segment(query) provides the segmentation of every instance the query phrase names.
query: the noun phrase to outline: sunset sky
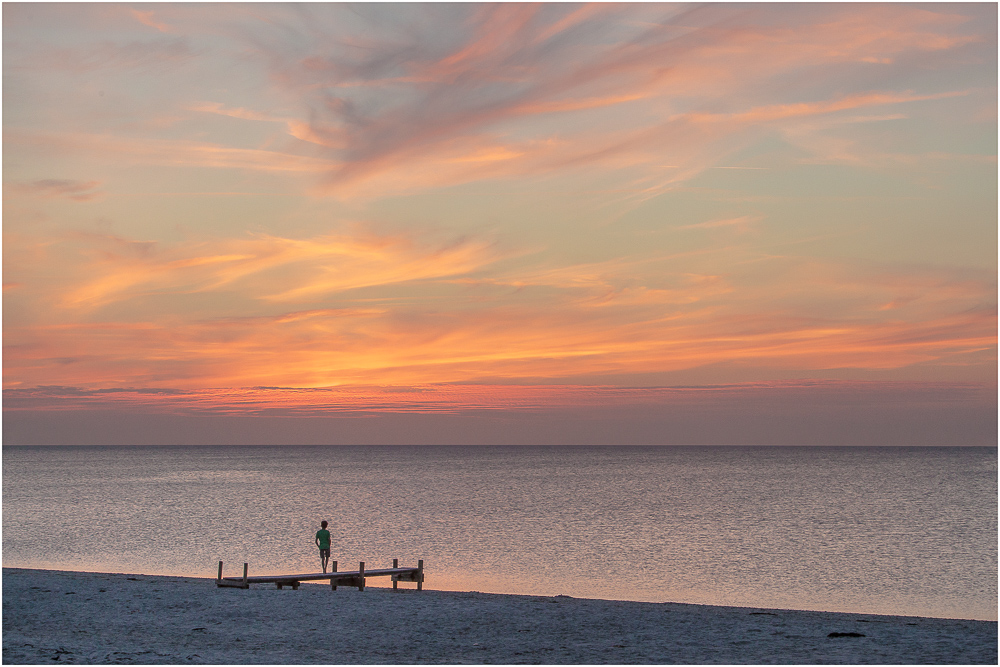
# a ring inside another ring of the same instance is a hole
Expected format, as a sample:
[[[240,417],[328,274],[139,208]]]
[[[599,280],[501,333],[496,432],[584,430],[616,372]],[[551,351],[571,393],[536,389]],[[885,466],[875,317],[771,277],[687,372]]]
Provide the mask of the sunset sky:
[[[3,315],[4,443],[568,443],[996,444],[997,314],[997,4],[173,4],[3,3]]]

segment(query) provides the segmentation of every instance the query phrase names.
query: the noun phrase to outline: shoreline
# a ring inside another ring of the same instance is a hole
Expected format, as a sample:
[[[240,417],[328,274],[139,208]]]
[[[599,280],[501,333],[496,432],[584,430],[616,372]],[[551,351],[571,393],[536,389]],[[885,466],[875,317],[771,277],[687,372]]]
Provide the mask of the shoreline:
[[[366,587],[365,591],[344,587],[332,592],[326,584],[303,584],[297,591],[264,584],[247,589],[217,588],[211,578],[3,568],[3,663],[8,664],[74,663],[103,664],[704,664],[824,663],[829,664],[997,664],[997,621],[623,601],[468,592],[424,590]]]

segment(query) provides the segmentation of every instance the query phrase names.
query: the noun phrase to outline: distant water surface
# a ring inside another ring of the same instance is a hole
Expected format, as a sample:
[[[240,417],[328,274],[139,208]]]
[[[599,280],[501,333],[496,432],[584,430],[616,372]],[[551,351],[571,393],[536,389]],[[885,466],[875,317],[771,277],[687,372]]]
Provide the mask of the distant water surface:
[[[313,536],[322,518],[331,522],[334,558],[345,569],[388,566],[394,557],[407,566],[425,560],[428,588],[492,592],[983,619],[997,619],[997,449],[991,448],[671,447],[3,447],[3,566],[214,577],[219,559],[227,562],[227,574],[239,574],[247,561],[252,574],[319,571]]]

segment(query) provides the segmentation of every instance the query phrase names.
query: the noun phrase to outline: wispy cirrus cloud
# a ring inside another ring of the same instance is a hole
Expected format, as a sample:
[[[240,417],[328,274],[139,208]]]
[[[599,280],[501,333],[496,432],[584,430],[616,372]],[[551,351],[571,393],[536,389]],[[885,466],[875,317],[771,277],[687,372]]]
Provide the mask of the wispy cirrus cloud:
[[[162,33],[167,33],[171,32],[170,26],[163,22],[156,20],[156,14],[155,10],[142,11],[131,7],[130,13],[136,20],[142,24],[155,29]]]
[[[641,167],[646,173],[633,184],[648,194],[693,177],[750,140],[734,138],[734,132],[774,121],[815,117],[830,113],[964,95],[966,90],[951,93],[923,96],[870,93],[844,98],[755,109],[735,114],[680,114],[664,120],[654,127],[618,129],[595,135],[564,135],[542,139],[514,140],[497,135],[483,134],[442,138],[412,154],[396,155],[382,163],[372,162],[355,175],[344,175],[349,162],[336,155],[319,156],[278,147],[269,149],[239,148],[216,143],[138,138],[116,138],[82,133],[62,134],[11,133],[8,142],[44,150],[93,152],[99,149],[103,160],[124,160],[141,164],[313,174],[323,184],[313,190],[351,198],[368,198],[405,194],[483,180],[508,180],[529,176],[542,176],[569,168],[597,168],[624,171]],[[346,144],[345,133],[336,135],[298,119],[275,117],[246,108],[229,108],[217,103],[199,103],[189,109],[245,120],[276,122],[286,125],[291,136],[328,147]],[[820,150],[834,140],[816,138],[815,125],[803,125],[803,132],[785,125],[781,132],[797,138],[798,144]],[[664,161],[680,164],[660,180],[648,172],[651,166]],[[591,99],[579,103],[588,107],[600,105]]]
[[[696,141],[697,147],[678,158],[688,167],[672,175],[672,181],[689,178],[725,153],[704,148],[764,123],[937,98],[943,95],[868,90],[819,100],[754,106],[754,87],[774,91],[774,79],[790,71],[852,63],[890,63],[899,55],[961,48],[980,38],[963,32],[963,17],[914,8],[888,10],[874,6],[849,12],[833,6],[795,10],[790,22],[774,25],[769,7],[647,8],[636,22],[633,8],[607,6],[574,12],[524,5],[494,5],[449,15],[456,36],[437,44],[396,35],[365,41],[364,50],[331,34],[322,46],[323,23],[299,29],[312,53],[307,59],[272,42],[266,46],[278,81],[309,104],[309,116],[294,135],[327,148],[337,164],[326,181],[329,192],[345,196],[375,180],[371,192],[384,191],[411,164],[427,175],[420,183],[409,180],[403,191],[482,179],[551,172],[569,165],[629,166],[646,163],[652,151],[662,158],[683,131],[675,123],[726,123]],[[595,128],[587,112],[625,104],[638,104],[635,127],[626,132]],[[501,169],[451,172],[443,164],[481,151],[484,141],[495,143],[494,154],[509,156]],[[559,113],[562,129],[543,123],[530,139],[523,136],[527,118],[540,120]],[[573,39],[602,32],[611,37],[584,49]],[[710,109],[735,103],[751,107],[723,112]],[[509,135],[507,127],[516,120],[522,128],[517,139]],[[743,62],[737,78],[731,64]]]
[[[237,318],[156,324],[88,324],[34,327],[29,331],[10,327],[6,356],[8,368],[23,380],[57,376],[64,382],[92,387],[95,373],[111,364],[119,370],[111,387],[138,383],[147,386],[289,385],[324,386],[355,383],[492,382],[523,378],[574,381],[582,377],[661,374],[710,365],[746,363],[813,372],[840,368],[891,369],[942,361],[956,365],[981,363],[995,352],[995,312],[989,309],[949,315],[914,323],[888,318],[850,321],[792,316],[719,315],[705,308],[658,317],[649,316],[657,304],[646,304],[645,320],[632,313],[632,321],[621,324],[622,313],[548,313],[534,309],[506,307],[466,314],[417,315],[396,309],[346,309],[249,319]]]
[[[27,141],[90,154],[100,149],[137,163],[253,170],[301,171],[314,181],[313,191],[353,200],[403,195],[478,181],[500,181],[596,169],[651,196],[700,174],[768,132],[794,136],[794,123],[856,109],[931,101],[964,92],[897,91],[858,84],[871,78],[864,68],[902,68],[921,54],[958,51],[984,40],[964,16],[937,7],[816,5],[790,8],[762,5],[501,5],[414,5],[390,20],[379,7],[356,7],[346,14],[334,5],[234,7],[234,20],[222,23],[215,9],[177,6],[154,10],[127,9],[130,20],[163,31],[168,27],[198,35],[211,34],[249,46],[273,81],[282,104],[258,107],[219,101],[178,101],[182,110],[226,116],[235,122],[270,121],[285,125],[283,140],[270,136],[254,145],[207,141],[193,134],[140,140],[106,134],[36,137]],[[191,42],[167,37],[48,50],[30,61],[33,67],[93,70],[184,61],[201,52]],[[831,83],[826,91],[799,84],[812,71]],[[649,173],[651,166],[665,161],[679,166],[665,179]],[[609,110],[624,112],[627,123],[605,123]]]
[[[460,239],[435,247],[422,246],[406,236],[336,235],[306,239],[291,239],[262,234],[247,238],[210,241],[161,248],[160,244],[131,242],[116,237],[92,235],[88,238],[95,250],[85,272],[98,278],[86,280],[62,296],[62,303],[76,307],[96,307],[138,294],[206,292],[228,288],[244,290],[251,298],[274,302],[315,300],[336,292],[374,286],[455,276],[477,270],[501,257],[502,253],[489,241]]]
[[[636,387],[557,385],[428,385],[399,386],[350,385],[320,388],[278,387],[242,387],[189,390],[128,387],[95,390],[71,386],[48,386],[6,390],[7,410],[15,411],[24,409],[75,410],[101,408],[173,413],[290,416],[369,415],[375,413],[416,413],[435,414],[537,412],[572,409],[583,410],[605,407],[669,407],[693,410],[710,408],[716,402],[772,400],[797,404],[818,395],[826,404],[842,404],[862,397],[906,397],[913,403],[931,406],[957,401],[986,404],[995,399],[995,388],[976,383],[933,382],[911,383],[824,381],[814,380],[725,384],[696,387]]]
[[[895,105],[918,101],[943,99],[968,95],[970,91],[953,91],[924,95],[917,95],[910,91],[902,93],[870,92],[828,100],[764,106],[734,113],[715,114],[699,113],[685,115],[685,119],[697,123],[716,122],[729,123],[748,123],[765,122],[800,117],[820,115],[875,106]],[[869,120],[864,118],[855,118],[855,122]],[[872,120],[881,120],[880,116]]]
[[[927,364],[976,365],[995,354],[996,288],[989,276],[977,272],[893,267],[754,254],[738,248],[716,250],[714,259],[690,254],[624,257],[601,262],[551,266],[502,264],[511,255],[487,240],[466,239],[430,246],[402,237],[357,234],[297,239],[264,236],[166,246],[104,236],[89,238],[93,251],[77,256],[72,289],[25,293],[22,298],[46,301],[64,315],[51,322],[15,319],[6,323],[7,367],[19,378],[58,377],[61,384],[87,384],[109,365],[118,369],[115,382],[165,386],[274,385],[321,386],[346,383],[468,382],[529,377],[548,380],[674,372],[720,364],[747,364],[821,372],[841,368],[896,369]],[[203,295],[210,304],[237,303],[244,314],[214,315],[184,304],[192,295]],[[156,297],[159,306],[152,310],[145,304]],[[418,293],[406,286],[422,283]]]
[[[995,365],[996,288],[988,242],[995,229],[995,204],[969,176],[991,183],[995,76],[995,7],[972,5],[431,4],[275,4],[39,7],[15,4],[5,10],[5,86],[15,91],[5,112],[8,189],[5,248],[5,381],[102,389],[282,385],[577,382],[614,378],[712,377],[712,373],[903,377],[978,377]],[[951,168],[930,190],[913,174]],[[86,175],[89,180],[36,180],[38,174]],[[95,203],[67,207],[59,198]]]
[[[12,184],[12,188],[18,193],[47,198],[56,197],[62,197],[81,202],[91,201],[98,198],[102,194],[99,189],[101,182],[93,180],[89,181],[66,179],[42,179],[33,181]]]
[[[198,167],[255,171],[321,173],[330,169],[333,163],[326,159],[273,150],[231,147],[214,142],[165,140],[146,137],[115,137],[81,132],[65,133],[14,132],[4,141],[21,147],[59,153],[71,151],[78,151],[94,155],[100,162],[122,162],[144,165],[165,165],[179,167]]]
[[[734,218],[726,218],[679,226],[674,229],[680,230],[703,229],[734,228],[741,231],[745,231],[754,223],[758,222],[763,219],[762,216],[756,216],[747,215]]]

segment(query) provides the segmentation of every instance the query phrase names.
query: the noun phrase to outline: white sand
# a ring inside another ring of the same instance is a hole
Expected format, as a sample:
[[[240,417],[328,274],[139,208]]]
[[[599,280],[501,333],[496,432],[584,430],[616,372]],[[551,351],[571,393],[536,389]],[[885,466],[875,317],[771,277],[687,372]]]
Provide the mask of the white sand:
[[[6,569],[3,573],[3,664],[101,663],[328,664],[512,663],[545,664],[647,663],[722,664],[772,663],[905,664],[932,663],[997,664],[997,622],[612,601],[417,590],[358,589],[304,584],[298,591],[263,584],[247,590],[216,587],[213,579]],[[866,636],[828,637],[833,632],[858,633]]]

